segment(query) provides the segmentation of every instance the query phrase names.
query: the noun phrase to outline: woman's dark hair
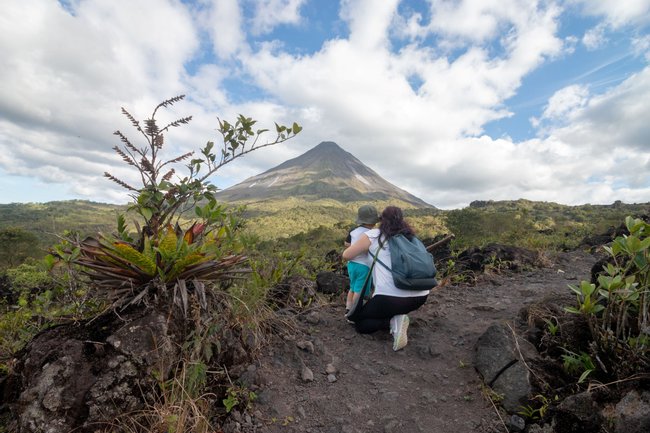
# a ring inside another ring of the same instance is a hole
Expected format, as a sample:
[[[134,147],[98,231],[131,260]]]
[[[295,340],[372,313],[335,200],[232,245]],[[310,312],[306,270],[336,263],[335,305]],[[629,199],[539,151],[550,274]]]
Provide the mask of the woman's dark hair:
[[[398,234],[402,234],[409,238],[415,235],[415,231],[404,219],[401,208],[394,206],[388,206],[383,210],[381,214],[380,233],[384,235],[384,237],[390,237]]]

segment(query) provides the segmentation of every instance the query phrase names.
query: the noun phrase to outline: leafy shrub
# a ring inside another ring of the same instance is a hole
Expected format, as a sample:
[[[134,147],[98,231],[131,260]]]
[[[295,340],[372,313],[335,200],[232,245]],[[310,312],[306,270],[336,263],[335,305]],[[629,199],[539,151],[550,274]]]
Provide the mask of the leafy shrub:
[[[577,299],[576,306],[566,308],[569,312],[583,315],[587,318],[592,339],[592,356],[600,361],[599,366],[604,374],[620,380],[631,374],[647,371],[650,365],[650,225],[642,220],[628,217],[624,221],[630,235],[618,236],[610,246],[603,247],[609,256],[610,262],[603,267],[603,272],[597,279],[597,283],[582,281],[580,286],[570,286]]]
[[[205,283],[232,279],[244,270],[240,266],[247,259],[238,249],[235,233],[241,226],[236,211],[227,210],[216,202],[214,195],[216,188],[207,179],[224,165],[254,150],[288,140],[302,130],[295,122],[290,128],[276,124],[277,135],[274,141],[258,145],[258,139],[267,129],[253,130],[256,121],[240,115],[234,124],[219,119],[219,130],[223,139],[223,147],[215,153],[214,142],[209,141],[197,156],[189,152],[168,160],[163,160],[160,154],[165,142],[165,134],[172,128],[189,123],[191,117],[180,118],[161,127],[156,118],[158,111],[182,100],[185,96],[177,96],[158,104],[150,117],[141,123],[123,107],[122,112],[145,141],[145,146],[137,147],[120,131],[115,132],[123,144],[113,148],[123,161],[137,170],[143,187],[137,188],[107,172],[105,176],[130,191],[133,201],[129,209],[142,217],[143,227],[136,221],[134,234],[129,231],[124,216],[118,217],[116,234],[91,237],[82,240],[70,237],[70,248],[52,252],[62,261],[75,254],[74,249],[79,248],[79,255],[71,261],[83,267],[91,282],[118,305],[126,305],[145,299],[161,299],[179,306],[186,315],[188,308],[188,296],[194,295],[201,305],[206,309]],[[182,216],[191,211],[198,219],[188,222],[189,227],[183,229],[179,223]],[[174,165],[186,161],[187,175],[176,177]]]
[[[34,263],[24,263],[14,268],[8,269],[6,273],[13,291],[17,293],[24,292],[36,291],[40,289],[44,290],[52,285],[52,279],[46,270],[38,264]]]

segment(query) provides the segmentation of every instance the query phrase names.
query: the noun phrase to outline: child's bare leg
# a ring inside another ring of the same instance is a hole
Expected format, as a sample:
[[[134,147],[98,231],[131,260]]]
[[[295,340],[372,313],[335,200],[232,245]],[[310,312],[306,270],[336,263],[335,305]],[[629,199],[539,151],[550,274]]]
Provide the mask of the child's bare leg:
[[[355,294],[351,291],[348,291],[346,302],[346,309],[349,310],[353,305],[354,299],[353,295]]]
[[[352,295],[350,303],[348,309],[352,308],[358,301],[360,297],[360,293],[349,292]]]

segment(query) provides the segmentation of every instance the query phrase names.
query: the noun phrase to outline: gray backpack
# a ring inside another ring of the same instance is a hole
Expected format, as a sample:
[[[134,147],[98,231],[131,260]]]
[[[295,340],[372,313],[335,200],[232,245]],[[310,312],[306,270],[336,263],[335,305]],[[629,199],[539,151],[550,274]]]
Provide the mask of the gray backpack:
[[[416,237],[412,235],[411,239],[403,235],[399,234],[390,237],[388,241],[390,249],[391,261],[391,266],[390,268],[372,253],[374,259],[381,265],[392,273],[395,286],[403,290],[427,290],[436,286],[437,282],[435,278],[437,272],[434,263],[433,256],[427,251],[425,245]],[[382,246],[382,242],[380,242],[380,249]]]

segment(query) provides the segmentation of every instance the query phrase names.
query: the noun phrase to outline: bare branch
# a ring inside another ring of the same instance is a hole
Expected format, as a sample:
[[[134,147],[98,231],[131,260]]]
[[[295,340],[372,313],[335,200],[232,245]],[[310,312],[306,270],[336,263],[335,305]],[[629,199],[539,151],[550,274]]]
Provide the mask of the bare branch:
[[[426,250],[430,252],[448,243],[456,237],[453,233],[446,236],[442,239],[426,247]]]
[[[282,143],[293,137],[285,137],[285,138],[277,140],[274,142],[269,142],[258,146],[254,148],[250,148],[247,150],[240,153],[234,155],[230,158],[225,158],[222,154],[222,158],[220,163],[213,166],[205,175],[198,179],[201,182],[203,182],[210,176],[220,168],[225,165],[240,157],[253,151],[259,149],[269,146]]]

